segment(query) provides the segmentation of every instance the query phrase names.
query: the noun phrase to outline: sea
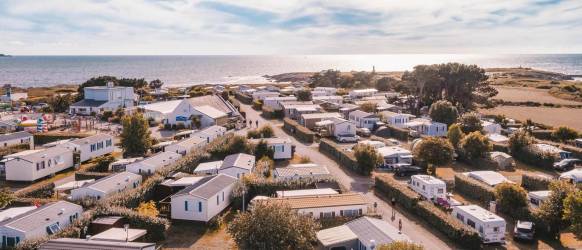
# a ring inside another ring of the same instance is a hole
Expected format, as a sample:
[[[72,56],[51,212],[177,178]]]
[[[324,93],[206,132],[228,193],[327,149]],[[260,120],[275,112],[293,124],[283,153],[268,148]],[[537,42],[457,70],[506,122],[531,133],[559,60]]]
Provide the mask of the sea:
[[[484,68],[499,67],[527,67],[573,75],[582,75],[582,54],[541,54],[507,55],[455,54],[390,54],[386,55],[290,55],[272,56],[266,55],[246,56],[209,55],[185,56],[22,56],[0,57],[0,85],[7,84],[22,87],[52,86],[62,84],[79,84],[93,77],[104,75],[129,78],[144,78],[148,80],[159,79],[165,82],[165,86],[188,86],[202,84],[233,84],[270,82],[263,76],[293,72],[315,72],[328,69],[334,69],[344,71],[372,71],[397,71],[412,70],[415,65],[454,62],[476,64]]]

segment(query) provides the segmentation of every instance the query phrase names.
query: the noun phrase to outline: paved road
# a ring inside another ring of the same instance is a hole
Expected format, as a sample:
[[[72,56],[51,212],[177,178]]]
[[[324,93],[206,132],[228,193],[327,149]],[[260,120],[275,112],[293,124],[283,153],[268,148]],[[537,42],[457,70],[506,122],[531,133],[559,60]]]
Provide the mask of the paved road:
[[[446,242],[442,240],[447,240],[445,236],[434,230],[429,230],[429,226],[418,223],[416,218],[407,217],[403,216],[401,212],[397,212],[396,220],[392,221],[391,218],[392,209],[390,204],[374,194],[372,187],[372,178],[358,175],[343,169],[333,160],[319,152],[317,143],[310,144],[299,142],[293,137],[287,134],[282,128],[282,122],[278,121],[267,120],[260,116],[258,112],[254,110],[248,105],[241,104],[241,109],[246,112],[247,122],[248,126],[248,120],[252,120],[253,124],[253,128],[255,128],[255,121],[259,120],[259,127],[266,124],[271,124],[277,137],[289,137],[296,146],[296,153],[302,156],[307,156],[316,164],[327,166],[329,170],[339,183],[351,191],[364,193],[372,205],[375,201],[378,205],[378,213],[383,214],[383,218],[398,228],[398,220],[401,219],[403,224],[403,233],[410,237],[413,241],[424,245],[426,249],[450,249],[457,248],[449,241]],[[242,134],[246,133],[248,128],[238,132]]]

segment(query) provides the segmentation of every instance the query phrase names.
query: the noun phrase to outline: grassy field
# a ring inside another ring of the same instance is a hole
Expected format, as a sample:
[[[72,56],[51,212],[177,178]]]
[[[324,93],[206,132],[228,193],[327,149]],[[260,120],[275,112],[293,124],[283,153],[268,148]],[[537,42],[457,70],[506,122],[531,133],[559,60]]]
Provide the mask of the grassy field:
[[[481,109],[480,112],[487,114],[502,114],[508,117],[524,121],[530,119],[535,122],[552,126],[556,126],[565,125],[573,128],[579,131],[582,131],[582,109],[564,108],[529,107],[523,106],[501,106],[491,109]]]
[[[564,99],[556,97],[549,93],[549,90],[545,89],[541,89],[526,87],[497,86],[494,87],[499,91],[498,95],[493,98],[498,99],[505,101],[516,102],[527,102],[529,101],[541,103],[549,103],[565,105],[578,105],[582,104],[582,102]]]

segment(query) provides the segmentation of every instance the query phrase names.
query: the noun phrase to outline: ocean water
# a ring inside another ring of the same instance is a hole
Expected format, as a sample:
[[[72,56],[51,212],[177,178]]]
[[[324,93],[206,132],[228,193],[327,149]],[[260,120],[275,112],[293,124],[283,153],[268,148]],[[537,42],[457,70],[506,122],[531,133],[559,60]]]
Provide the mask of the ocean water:
[[[415,65],[452,62],[476,64],[482,67],[528,67],[574,75],[582,75],[582,54],[505,55],[432,54],[394,54],[390,55],[313,55],[273,56],[24,56],[0,57],[0,84],[10,84],[23,87],[40,86],[50,86],[60,84],[79,84],[94,76],[107,75],[130,78],[161,79],[169,86],[183,86],[201,84],[217,84],[258,83],[268,81],[262,76],[291,72],[310,72],[328,69],[337,69],[342,71],[359,70],[372,70],[373,66],[378,71],[396,71],[411,70]]]

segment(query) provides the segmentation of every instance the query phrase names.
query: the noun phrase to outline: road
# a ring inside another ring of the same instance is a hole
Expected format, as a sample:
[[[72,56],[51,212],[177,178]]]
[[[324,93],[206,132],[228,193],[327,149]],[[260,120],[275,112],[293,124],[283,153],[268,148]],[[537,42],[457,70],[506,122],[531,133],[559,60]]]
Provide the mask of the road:
[[[458,247],[447,239],[446,236],[435,230],[429,230],[429,226],[423,223],[419,223],[418,219],[410,216],[407,217],[402,214],[404,211],[397,209],[396,220],[391,220],[392,207],[389,203],[383,200],[374,193],[372,187],[373,183],[372,178],[358,175],[342,168],[333,160],[320,152],[317,143],[310,144],[301,142],[285,132],[282,128],[282,121],[267,120],[260,116],[260,113],[253,109],[248,105],[241,104],[241,110],[246,112],[247,124],[250,119],[253,123],[253,128],[255,128],[255,121],[259,120],[259,127],[266,124],[271,124],[277,137],[286,137],[290,138],[296,147],[295,153],[303,156],[307,156],[315,163],[319,165],[327,166],[330,172],[343,187],[354,192],[360,192],[364,194],[371,204],[377,203],[377,213],[383,214],[382,218],[398,228],[398,222],[401,218],[403,225],[403,233],[410,237],[412,241],[424,245],[426,249],[453,249]],[[248,128],[238,131],[238,133],[245,134]]]

